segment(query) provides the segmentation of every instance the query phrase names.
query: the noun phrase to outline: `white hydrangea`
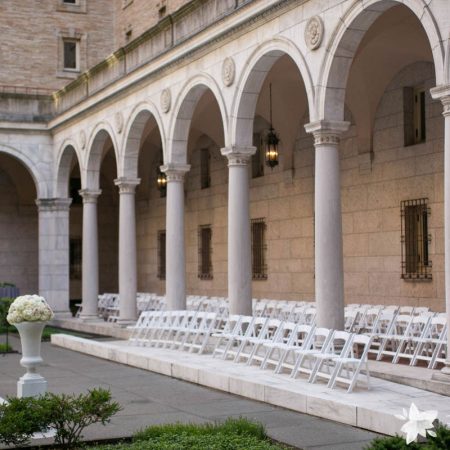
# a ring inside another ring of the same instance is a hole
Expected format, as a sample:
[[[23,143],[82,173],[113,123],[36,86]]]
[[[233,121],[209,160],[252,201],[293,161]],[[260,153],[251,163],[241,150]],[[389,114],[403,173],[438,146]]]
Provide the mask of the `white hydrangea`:
[[[46,321],[51,320],[54,316],[53,312],[44,298],[37,295],[25,295],[23,296],[17,297],[11,305],[8,312],[7,320],[10,324],[14,324],[22,322],[27,322]]]

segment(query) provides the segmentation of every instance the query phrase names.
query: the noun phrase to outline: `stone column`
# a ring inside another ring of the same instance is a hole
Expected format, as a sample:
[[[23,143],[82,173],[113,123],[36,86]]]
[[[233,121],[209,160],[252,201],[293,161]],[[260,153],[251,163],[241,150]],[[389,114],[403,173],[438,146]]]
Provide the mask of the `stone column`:
[[[161,170],[167,174],[166,219],[166,296],[167,308],[170,310],[186,310],[185,253],[184,216],[184,175],[190,170],[190,165],[179,165],[170,164],[161,166]]]
[[[233,147],[221,149],[222,154],[227,157],[229,170],[228,193],[228,291],[230,314],[252,315],[252,273],[251,250],[250,212],[249,203],[249,171],[248,166],[252,155],[256,152],[256,147],[240,148]]]
[[[84,189],[79,191],[83,199],[83,220],[82,243],[82,310],[80,318],[85,321],[98,319],[98,313],[97,308],[98,304],[99,284],[99,268],[98,245],[97,199],[102,190],[92,190]]]
[[[140,179],[117,178],[114,183],[119,187],[120,200],[119,211],[119,319],[118,323],[122,325],[136,320],[137,316],[137,265],[136,242],[135,194],[136,186],[140,183]]]
[[[36,200],[39,216],[39,254],[38,258],[39,264],[39,294],[45,298],[54,311],[56,316],[60,318],[71,317],[69,306],[69,211],[71,202],[71,198],[53,198],[51,199],[40,199]]]
[[[314,134],[315,156],[315,295],[317,311],[317,326],[340,330],[344,330],[344,294],[343,271],[343,256],[340,177],[339,148],[340,137],[341,133],[347,130],[349,125],[347,122],[335,122],[321,121],[305,125],[306,132]]]
[[[431,90],[432,97],[435,99],[440,99],[443,105],[444,127],[445,125],[444,140],[444,247],[445,295],[445,303],[446,307],[447,323],[450,324],[450,86],[439,86]],[[446,362],[440,374],[433,374],[433,379],[441,381],[450,382],[450,351],[447,350]],[[450,349],[450,332],[447,332],[447,349]]]

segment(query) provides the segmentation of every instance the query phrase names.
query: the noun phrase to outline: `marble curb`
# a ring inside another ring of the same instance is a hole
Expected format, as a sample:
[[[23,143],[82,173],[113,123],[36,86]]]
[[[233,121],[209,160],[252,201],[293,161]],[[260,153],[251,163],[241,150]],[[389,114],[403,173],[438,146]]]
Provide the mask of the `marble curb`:
[[[61,334],[53,334],[50,339],[53,345],[134,367],[158,373],[266,403],[380,433],[391,435],[399,434],[403,422],[394,416],[401,413],[403,408],[408,408],[413,401],[420,410],[438,409],[441,422],[448,423],[450,412],[450,403],[447,397],[437,394],[371,377],[371,391],[362,387],[349,394],[343,389],[339,388],[331,390],[321,383],[310,384],[303,378],[293,380],[285,375],[277,375],[269,371],[261,371],[256,367],[213,358],[209,355],[201,355],[172,350],[131,346],[125,341],[114,341],[102,342]]]

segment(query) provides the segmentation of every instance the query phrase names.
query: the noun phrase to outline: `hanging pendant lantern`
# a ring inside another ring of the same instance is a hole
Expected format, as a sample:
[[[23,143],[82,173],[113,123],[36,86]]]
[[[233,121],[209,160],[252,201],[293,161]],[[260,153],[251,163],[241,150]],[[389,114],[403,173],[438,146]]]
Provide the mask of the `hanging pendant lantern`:
[[[278,145],[280,141],[277,134],[274,129],[272,123],[272,86],[270,83],[269,87],[269,91],[270,95],[269,99],[270,115],[270,128],[266,138],[266,143],[265,160],[267,165],[272,169],[279,164],[279,152]]]
[[[157,187],[160,193],[161,198],[166,196],[167,182],[167,177],[165,173],[161,171],[161,170],[159,165],[156,169],[157,175]]]

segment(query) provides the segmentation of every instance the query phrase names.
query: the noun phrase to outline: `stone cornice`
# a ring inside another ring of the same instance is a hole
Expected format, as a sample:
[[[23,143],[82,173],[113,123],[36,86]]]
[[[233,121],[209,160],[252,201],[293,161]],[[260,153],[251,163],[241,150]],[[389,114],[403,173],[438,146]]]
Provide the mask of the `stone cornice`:
[[[83,199],[83,203],[97,203],[98,198],[102,191],[100,190],[81,189],[83,190],[79,190],[80,195]]]
[[[69,198],[47,198],[45,199],[36,199],[36,204],[40,212],[49,212],[64,211],[68,212],[73,199]]]
[[[119,194],[134,194],[135,192],[136,187],[139,185],[141,180],[139,178],[135,179],[131,179],[124,177],[120,177],[114,180],[114,184],[119,187]]]
[[[305,129],[307,133],[313,134],[314,138],[314,146],[331,145],[338,145],[340,141],[340,137],[342,133],[348,130],[350,123],[341,121],[331,121],[324,120],[320,121],[305,124]]]
[[[245,8],[250,6],[252,2],[247,2],[232,10],[232,12],[225,15],[219,16],[217,20],[211,23],[197,33],[189,35],[185,38],[179,40],[175,44],[129,71],[92,93],[92,95],[84,96],[79,102],[72,105],[65,110],[60,112],[49,124],[52,129],[62,125],[74,117],[88,112],[111,100],[119,95],[125,95],[131,89],[136,88],[150,80],[161,78],[166,73],[201,56],[205,53],[211,51],[224,45],[224,41],[243,34],[278,15],[283,11],[296,7],[307,0],[280,0],[276,3],[270,5],[239,21],[239,16],[237,19],[238,23],[226,28],[226,30],[220,31],[213,37],[209,37],[199,44],[188,48],[179,55],[150,72],[146,73],[115,91],[96,100],[92,100],[93,96],[104,94],[104,91],[118,81],[124,81],[128,77],[133,75],[139,70],[150,64],[156,63],[159,58],[165,57],[171,52],[179,49],[188,42],[233,16],[238,14]],[[87,105],[83,110],[74,113],[67,118],[62,117],[72,109],[91,99],[92,103]],[[55,100],[71,90],[72,83],[53,95]],[[74,81],[74,86],[78,86]],[[102,61],[99,66],[103,65]]]

